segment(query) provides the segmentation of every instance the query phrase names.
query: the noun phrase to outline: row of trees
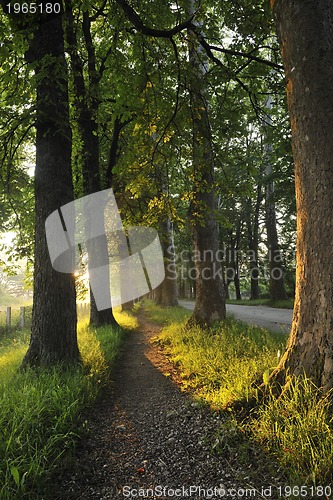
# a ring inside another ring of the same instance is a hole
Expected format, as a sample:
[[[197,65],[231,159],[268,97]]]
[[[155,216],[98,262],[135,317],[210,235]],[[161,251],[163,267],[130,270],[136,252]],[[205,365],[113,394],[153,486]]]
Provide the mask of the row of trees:
[[[272,298],[284,298],[294,287],[292,267],[295,203],[289,124],[284,97],[283,70],[270,9],[265,1],[234,3],[230,6],[220,2],[187,0],[178,4],[158,2],[137,6],[124,0],[78,3],[66,0],[60,13],[19,15],[9,14],[4,1],[2,18],[6,35],[0,53],[3,63],[0,81],[4,102],[2,120],[2,196],[6,198],[4,220],[15,213],[23,226],[31,229],[31,211],[19,209],[31,196],[31,182],[21,166],[31,144],[36,144],[35,195],[36,225],[34,251],[34,308],[31,344],[24,363],[35,364],[79,359],[76,338],[74,277],[54,272],[47,256],[44,222],[51,212],[72,199],[112,186],[125,224],[149,224],[158,227],[169,273],[174,276],[172,246],[176,245],[176,255],[189,248],[193,263],[196,301],[192,322],[208,323],[225,317],[225,293],[232,281],[238,296],[241,290],[239,274],[246,273],[252,298],[258,297],[262,268],[266,260]],[[320,147],[309,156],[302,143],[318,139],[298,128],[309,103],[300,89],[294,100],[294,89],[298,84],[312,98],[314,91],[320,106],[324,89],[318,80],[315,88],[306,73],[315,71],[289,52],[282,52],[288,80],[288,104],[292,125],[297,186],[298,220],[311,221],[320,232],[321,222],[327,224],[321,234],[329,234],[331,224],[323,214],[305,215],[304,200],[329,199],[332,170],[328,153],[325,161],[319,161]],[[295,317],[290,345],[277,374],[299,362],[299,342],[304,332],[314,333],[310,293],[299,270],[308,257],[299,227]],[[329,46],[331,34],[318,28],[332,8],[322,0],[316,9],[285,6],[282,1],[276,0],[272,5],[282,43],[296,44],[294,27],[286,21],[291,13],[297,20],[294,25],[303,30],[302,18],[310,15],[318,20],[312,39],[320,38],[323,52]],[[321,383],[328,378],[328,351],[320,346],[323,332],[318,326],[331,305],[328,284],[318,290],[326,282],[322,273],[318,284],[313,278],[311,290],[322,300],[317,304],[316,323],[317,347],[306,343],[307,358],[316,355],[320,361],[315,377]],[[155,293],[160,303],[176,303],[174,280],[167,279]],[[310,163],[309,174],[316,177],[316,187],[304,194],[306,178],[302,178],[304,157]],[[92,299],[91,317],[95,323],[113,320],[112,311],[98,313]],[[31,251],[30,232],[22,230],[18,247],[21,253]],[[330,264],[328,251],[318,262]],[[306,304],[306,312],[301,323],[302,304]],[[308,361],[303,367],[313,372]]]

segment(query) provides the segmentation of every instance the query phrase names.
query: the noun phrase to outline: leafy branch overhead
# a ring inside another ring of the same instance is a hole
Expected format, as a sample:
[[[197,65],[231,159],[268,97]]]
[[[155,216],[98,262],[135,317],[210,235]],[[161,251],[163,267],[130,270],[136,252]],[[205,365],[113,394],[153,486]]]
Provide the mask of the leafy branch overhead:
[[[256,47],[247,53],[222,47],[222,46],[211,45],[202,34],[202,31],[194,21],[197,13],[193,13],[188,19],[170,29],[160,29],[152,28],[144,24],[139,15],[130,5],[126,0],[116,0],[123,10],[127,17],[131,22],[137,31],[145,35],[160,38],[172,38],[176,35],[186,30],[190,30],[195,34],[199,42],[205,50],[209,58],[217,64],[221,66],[221,61],[212,53],[215,51],[228,55],[239,57],[264,64],[274,69],[283,71],[283,66],[275,62],[257,56],[254,54],[262,48],[260,46]]]

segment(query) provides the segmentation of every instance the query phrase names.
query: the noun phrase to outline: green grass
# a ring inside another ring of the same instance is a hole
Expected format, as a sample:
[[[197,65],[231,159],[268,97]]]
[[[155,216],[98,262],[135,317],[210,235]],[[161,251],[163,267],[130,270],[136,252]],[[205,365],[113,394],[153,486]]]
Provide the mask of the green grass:
[[[102,386],[107,383],[109,371],[120,347],[124,331],[120,328],[103,327],[98,329],[89,329],[87,319],[81,319],[78,330],[78,338],[83,364],[66,370],[59,366],[51,369],[18,371],[21,362],[28,345],[28,332],[17,332],[10,346],[8,339],[0,348],[0,365],[2,369],[0,379],[0,498],[3,500],[27,498],[34,498],[47,479],[69,456],[75,445],[76,440],[84,431],[84,423],[80,423],[79,416],[83,408],[93,402],[99,393]],[[116,317],[122,327],[133,328],[137,326],[135,318],[127,313],[117,313]]]
[[[275,308],[292,309],[293,309],[294,305],[294,301],[293,299],[289,299],[277,301],[273,301],[270,299],[266,299],[261,299],[249,300],[245,299],[239,300],[227,299],[227,304],[242,305],[256,306],[260,305],[264,305]]]
[[[253,427],[253,432],[257,439],[272,455],[276,456],[288,472],[290,480],[299,484],[311,483],[324,485],[332,481],[333,473],[333,441],[332,408],[331,404],[332,392],[325,395],[305,376],[290,378],[286,388],[279,398],[272,396],[259,409],[259,416]]]
[[[190,317],[192,313],[182,307],[162,307],[158,306],[151,300],[145,300],[137,305],[136,304],[136,309],[138,309],[142,303],[145,311],[147,313],[150,319],[157,323],[161,325],[168,325],[174,323],[178,323]]]
[[[248,401],[257,396],[258,386],[262,383],[264,374],[267,370],[271,370],[277,365],[278,359],[285,346],[286,336],[275,334],[259,328],[241,323],[229,318],[208,331],[198,327],[187,328],[186,323],[174,323],[164,328],[157,341],[164,345],[166,351],[174,362],[179,365],[184,387],[190,388],[196,398],[204,401],[214,408],[222,409],[240,400]]]
[[[269,391],[269,396],[262,400],[258,386],[264,382],[268,384],[268,375],[277,364],[280,356],[284,350],[286,336],[276,334],[229,319],[207,330],[198,327],[188,328],[185,321],[172,322],[173,317],[186,317],[187,313],[157,307],[148,302],[145,307],[150,318],[158,318],[160,324],[168,324],[155,339],[179,368],[183,386],[194,398],[205,403],[220,414],[220,425],[216,432],[216,438],[213,448],[227,457],[233,452],[236,462],[246,463],[251,468],[255,457],[257,471],[265,464],[278,463],[280,471],[273,476],[282,476],[287,484],[309,484],[322,485],[329,484],[333,477],[333,430],[332,393],[325,395],[305,377],[291,377],[279,398]]]

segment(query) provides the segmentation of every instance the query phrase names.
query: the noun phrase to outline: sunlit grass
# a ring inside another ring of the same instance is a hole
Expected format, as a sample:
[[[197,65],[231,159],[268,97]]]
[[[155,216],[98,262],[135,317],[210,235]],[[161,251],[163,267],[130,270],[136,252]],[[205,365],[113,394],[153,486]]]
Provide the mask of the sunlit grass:
[[[118,324],[123,328],[129,330],[133,330],[137,328],[139,324],[137,319],[131,311],[120,311],[120,308],[116,308],[113,312],[115,318]]]
[[[12,378],[17,372],[19,368],[25,353],[27,349],[27,345],[19,345],[10,349],[6,352],[0,355],[0,375],[1,373],[0,382],[0,387],[4,384],[8,384]]]
[[[192,313],[182,307],[162,307],[158,306],[151,300],[143,300],[144,308],[150,319],[161,325],[169,325],[173,323],[179,323],[190,317]]]
[[[16,333],[11,345],[8,338],[2,349],[0,356],[0,494],[1,500],[28,498],[35,498],[50,473],[62,464],[75,445],[77,438],[84,430],[84,423],[77,419],[83,407],[92,403],[98,394],[101,386],[107,383],[110,368],[119,350],[124,330],[119,327],[111,328],[106,326],[98,329],[89,328],[87,318],[83,318],[78,325],[78,341],[83,364],[66,370],[60,366],[49,369],[29,369],[22,372],[18,370],[28,346],[28,334],[23,332]],[[134,328],[137,322],[129,313],[117,313],[117,319],[121,324]]]
[[[25,353],[28,347],[30,334],[28,328],[23,330],[18,330],[2,332],[0,338],[0,387],[8,383],[17,372],[18,371]]]
[[[257,398],[259,385],[268,380],[267,376],[277,364],[285,346],[286,336],[229,319],[208,330],[197,327],[188,328],[185,320],[181,323],[170,323],[172,316],[167,308],[158,308],[148,303],[147,310],[150,317],[158,317],[161,323],[170,324],[156,337],[155,342],[162,344],[179,369],[184,389],[189,389],[194,396],[214,409],[223,413],[220,428],[217,428],[215,450],[225,454],[233,448],[238,461],[247,454],[249,449],[262,448],[283,467],[285,477],[289,479],[290,484],[326,484],[333,479],[333,431],[332,392],[325,395],[306,377],[290,377],[289,384],[279,397],[271,393],[266,399]],[[246,421],[240,420],[234,403],[244,403],[251,399],[251,406],[256,412],[246,413]],[[228,407],[227,413],[222,411]]]
[[[297,481],[301,484],[310,482],[316,484],[325,484],[333,479],[333,441],[332,408],[331,404],[332,392],[325,395],[305,376],[290,378],[287,386],[280,397],[270,396],[269,401],[259,407],[259,417],[253,424],[254,434],[261,444],[277,457],[288,472],[292,481]]]
[[[215,408],[223,408],[237,400],[243,399],[247,401],[257,395],[257,386],[262,382],[265,371],[273,369],[278,362],[278,357],[285,344],[285,337],[271,332],[228,319],[209,331],[196,327],[188,328],[185,323],[181,325],[173,324],[163,330],[159,337],[159,341],[164,345],[167,352],[171,355],[174,362],[180,366],[184,387],[191,388],[197,398],[202,399]]]

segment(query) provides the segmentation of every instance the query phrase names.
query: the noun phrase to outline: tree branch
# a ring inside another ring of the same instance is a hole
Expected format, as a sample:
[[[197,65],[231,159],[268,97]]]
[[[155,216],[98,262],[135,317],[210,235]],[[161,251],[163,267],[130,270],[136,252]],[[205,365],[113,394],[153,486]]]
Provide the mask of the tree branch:
[[[145,26],[140,17],[134,9],[124,0],[115,0],[118,4],[123,10],[127,17],[138,31],[145,35],[156,37],[165,38],[170,38],[175,35],[186,29],[193,27],[192,20],[194,16],[192,16],[187,20],[183,22],[168,30],[166,29],[156,29]]]
[[[266,65],[275,69],[282,70],[284,70],[283,66],[268,60],[252,55],[252,52],[258,49],[255,49],[249,53],[244,53],[242,52],[229,49],[225,49],[225,48],[212,45],[209,45],[211,51],[212,50],[213,50],[230,55],[247,58],[251,61],[255,61]],[[200,44],[201,42],[200,38],[203,38],[201,34],[198,37],[199,39]]]
[[[246,53],[209,44],[205,39],[200,31],[198,31],[198,27],[192,22],[195,15],[194,14],[187,20],[168,30],[162,29],[156,29],[145,26],[137,12],[128,4],[126,0],[115,0],[121,7],[128,18],[136,29],[143,34],[154,37],[171,38],[175,35],[186,29],[190,29],[197,37],[199,42],[205,49],[210,58],[216,62],[217,58],[213,55],[212,50],[238,57],[242,57],[261,63],[278,70],[284,70],[283,66],[268,60],[252,55],[253,50],[249,53]]]
[[[92,9],[96,12],[95,13],[94,15],[90,17],[90,21],[92,22],[97,20],[99,16],[103,16],[104,15],[104,11],[106,6],[107,0],[104,0],[103,3],[99,9],[98,9],[92,5]]]

